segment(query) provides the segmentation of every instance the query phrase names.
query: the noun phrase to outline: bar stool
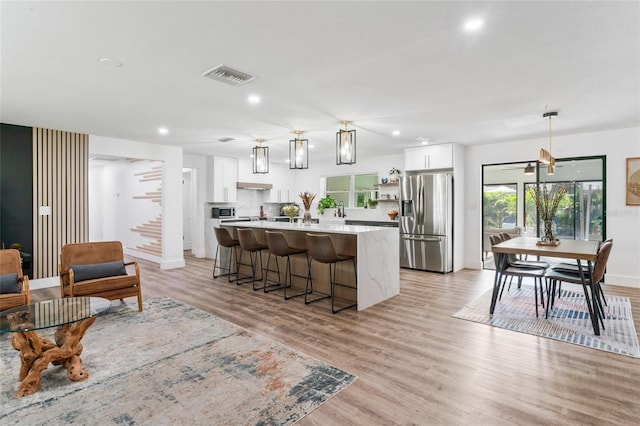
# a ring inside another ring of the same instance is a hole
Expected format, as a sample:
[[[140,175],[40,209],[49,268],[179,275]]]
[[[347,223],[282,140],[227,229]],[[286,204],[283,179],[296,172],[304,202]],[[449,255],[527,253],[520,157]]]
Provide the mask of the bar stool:
[[[238,259],[238,266],[236,278],[236,282],[239,284],[245,283],[251,281],[252,285],[254,291],[260,289],[255,287],[256,280],[262,281],[264,274],[261,251],[269,249],[266,245],[258,243],[252,229],[246,228],[238,228],[237,231],[238,238],[241,250]],[[243,276],[241,282],[240,279],[239,270],[241,265],[247,266],[251,266],[252,271],[252,275]],[[243,250],[249,253],[250,260],[250,264],[245,264],[241,263]],[[260,262],[260,278],[256,278],[256,270],[258,259]]]
[[[226,275],[228,276],[228,281],[232,282],[236,281],[231,279],[233,258],[234,252],[236,259],[236,271],[238,267],[238,258],[236,250],[239,245],[239,241],[233,238],[229,230],[225,228],[215,227],[214,230],[216,238],[218,243],[214,259],[213,278]],[[229,259],[228,268],[219,265],[218,257],[220,246],[224,247],[229,249]],[[219,275],[215,275],[216,269],[227,271],[227,274]]]
[[[301,248],[297,248],[289,246],[282,232],[265,231],[265,234],[269,251],[267,264],[265,271],[264,292],[266,293],[270,291],[284,289],[284,299],[288,300],[294,297],[300,296],[305,294],[305,292],[298,293],[287,297],[287,289],[292,287],[292,277],[308,278],[304,276],[291,273],[291,264],[290,260],[291,256],[304,254],[307,260],[308,266],[308,260],[307,249]],[[279,257],[286,257],[286,264],[284,282],[282,282],[278,260]],[[269,269],[271,255],[275,256],[276,271]],[[269,280],[269,272],[277,272],[278,276],[278,281]],[[274,283],[271,285],[268,283]]]
[[[338,286],[357,290],[357,273],[355,260],[355,256],[343,255],[337,254],[329,235],[321,234],[307,234],[308,268],[309,266],[305,296],[305,304],[309,304],[329,297],[331,298],[331,309],[334,314],[340,311],[358,305],[356,303],[336,309],[335,306],[335,287]],[[317,292],[323,296],[309,301],[306,294],[313,294],[313,284],[311,274],[311,267],[312,259],[329,265],[330,281],[330,294]],[[336,282],[335,277],[336,263],[344,261],[351,261],[353,266],[355,280],[356,286]]]

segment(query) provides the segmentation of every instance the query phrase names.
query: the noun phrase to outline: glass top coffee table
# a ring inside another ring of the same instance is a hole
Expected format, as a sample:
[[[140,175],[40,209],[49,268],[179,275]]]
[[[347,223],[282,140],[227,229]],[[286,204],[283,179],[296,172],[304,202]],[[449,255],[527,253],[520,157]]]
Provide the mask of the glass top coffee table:
[[[83,347],[80,342],[86,331],[95,321],[97,316],[107,311],[112,304],[108,299],[93,297],[74,297],[45,301],[10,309],[0,312],[0,333],[14,333],[12,337],[12,346],[20,352],[21,365],[19,378],[21,382],[16,393],[17,398],[35,393],[39,388],[41,379],[39,374],[47,368],[49,363],[66,366],[68,378],[73,381],[86,380],[89,376],[87,370],[83,369],[80,357]],[[46,338],[39,337],[35,330],[43,329],[57,327],[55,334],[55,344]]]

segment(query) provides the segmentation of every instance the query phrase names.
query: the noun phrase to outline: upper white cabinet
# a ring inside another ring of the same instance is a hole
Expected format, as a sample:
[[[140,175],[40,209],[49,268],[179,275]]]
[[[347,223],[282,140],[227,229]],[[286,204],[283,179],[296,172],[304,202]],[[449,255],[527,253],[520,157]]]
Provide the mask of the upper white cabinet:
[[[207,187],[207,201],[212,202],[236,202],[237,198],[238,160],[234,158],[217,156],[207,157],[207,174],[208,178]]]
[[[450,169],[453,168],[453,144],[449,143],[443,144],[429,146],[410,148],[405,148],[405,169],[410,170]]]
[[[284,187],[277,187],[274,185],[272,189],[269,190],[268,196],[266,202],[275,203],[281,203],[292,202],[293,200],[292,194],[292,190]]]

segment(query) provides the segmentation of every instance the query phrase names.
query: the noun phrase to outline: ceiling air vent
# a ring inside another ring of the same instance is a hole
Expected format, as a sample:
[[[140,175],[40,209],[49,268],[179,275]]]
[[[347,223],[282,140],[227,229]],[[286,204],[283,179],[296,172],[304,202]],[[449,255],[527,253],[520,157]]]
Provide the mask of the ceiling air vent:
[[[235,140],[234,138],[229,137],[226,137],[218,139],[218,141],[223,143],[228,142]]]
[[[235,86],[239,86],[249,82],[257,77],[251,75],[231,68],[223,64],[221,64],[203,73],[202,76],[229,84]]]

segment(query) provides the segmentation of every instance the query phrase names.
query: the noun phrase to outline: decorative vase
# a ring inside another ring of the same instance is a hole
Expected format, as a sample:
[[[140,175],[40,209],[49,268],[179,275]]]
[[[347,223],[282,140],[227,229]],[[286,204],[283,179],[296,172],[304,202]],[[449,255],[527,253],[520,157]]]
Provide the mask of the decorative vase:
[[[311,213],[309,209],[305,209],[304,216],[304,225],[307,226],[311,225]]]
[[[544,221],[544,227],[542,241],[551,243],[555,241],[555,234],[554,236],[555,229],[555,225],[553,221],[554,220],[548,220]]]
[[[290,221],[289,219],[290,223],[294,223],[295,218],[293,217],[295,216],[290,216]]]

